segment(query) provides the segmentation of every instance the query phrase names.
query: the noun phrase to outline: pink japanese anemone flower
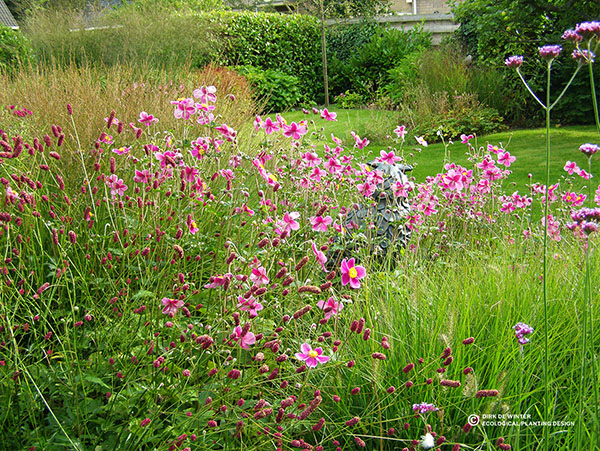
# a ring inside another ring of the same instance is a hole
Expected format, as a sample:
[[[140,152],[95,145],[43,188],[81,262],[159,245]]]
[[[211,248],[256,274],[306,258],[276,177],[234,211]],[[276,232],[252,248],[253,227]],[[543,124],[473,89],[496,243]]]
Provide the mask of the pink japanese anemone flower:
[[[366,276],[366,271],[364,267],[355,265],[355,260],[356,259],[352,258],[348,260],[344,259],[341,263],[342,280],[342,284],[345,285],[350,284],[351,289],[358,289],[362,286],[359,280]]]
[[[321,347],[319,347],[313,350],[308,343],[303,343],[301,346],[301,353],[296,353],[295,355],[297,359],[305,362],[307,366],[312,368],[316,367],[320,363],[325,363],[330,360],[330,357],[322,355],[323,351]]]

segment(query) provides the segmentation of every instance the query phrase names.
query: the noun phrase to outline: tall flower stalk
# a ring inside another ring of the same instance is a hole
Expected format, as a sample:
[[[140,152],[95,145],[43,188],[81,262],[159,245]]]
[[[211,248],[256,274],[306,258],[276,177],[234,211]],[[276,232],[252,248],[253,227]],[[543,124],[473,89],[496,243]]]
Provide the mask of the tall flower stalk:
[[[539,47],[539,54],[547,63],[546,98],[544,102],[536,95],[520,72],[520,67],[523,62],[523,56],[513,56],[504,61],[509,68],[515,68],[520,78],[529,92],[545,112],[546,132],[546,169],[543,224],[544,222],[543,243],[543,301],[544,323],[544,358],[543,362],[544,394],[544,407],[545,421],[549,422],[551,417],[550,392],[548,371],[549,365],[548,326],[548,291],[547,287],[548,269],[548,219],[550,195],[550,129],[551,111],[564,94],[583,64],[580,63],[569,81],[553,104],[550,100],[551,88],[551,73],[553,61],[558,57],[562,50],[562,46],[554,45]],[[549,428],[544,428],[544,449],[549,450]]]

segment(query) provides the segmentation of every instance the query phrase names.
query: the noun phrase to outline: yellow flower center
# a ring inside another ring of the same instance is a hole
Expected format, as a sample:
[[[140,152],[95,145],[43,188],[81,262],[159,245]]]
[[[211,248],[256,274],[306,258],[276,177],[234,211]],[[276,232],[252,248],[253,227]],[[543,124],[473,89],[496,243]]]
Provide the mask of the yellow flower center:
[[[194,221],[192,221],[191,224],[192,228],[195,229],[197,228],[196,222]]]
[[[314,350],[310,350],[308,354],[310,358],[316,358],[318,355],[318,353]]]
[[[357,277],[357,271],[355,267],[353,267],[349,269],[349,273],[348,273],[350,277],[351,278],[353,279]]]

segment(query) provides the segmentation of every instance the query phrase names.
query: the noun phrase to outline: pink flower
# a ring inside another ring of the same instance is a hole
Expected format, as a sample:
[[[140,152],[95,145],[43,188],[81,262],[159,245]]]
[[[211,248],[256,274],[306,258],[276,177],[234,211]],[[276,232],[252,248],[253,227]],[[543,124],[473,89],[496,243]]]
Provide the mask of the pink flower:
[[[321,347],[317,348],[313,350],[308,343],[303,343],[301,346],[301,352],[295,354],[297,359],[306,362],[307,366],[312,368],[316,367],[320,363],[325,363],[330,360],[330,357],[322,355],[323,351]]]
[[[362,139],[353,131],[351,131],[351,135],[355,138],[355,143],[354,147],[356,147],[360,150],[361,150],[367,146],[370,142],[367,138]]]
[[[310,217],[310,221],[312,225],[313,230],[316,231],[326,232],[328,227],[333,221],[333,219],[329,216],[324,217],[320,216]]]
[[[342,170],[342,166],[337,158],[329,157],[328,161],[324,162],[324,167],[332,174],[338,173]]]
[[[190,118],[196,111],[195,103],[193,99],[189,98],[183,98],[175,101],[171,101],[171,104],[175,105],[174,116],[178,119],[182,118],[186,120]]]
[[[122,179],[119,179],[114,173],[107,179],[106,184],[111,188],[111,194],[113,197],[117,194],[122,197],[128,188],[124,183]]]
[[[405,125],[400,125],[402,126],[398,126],[394,131],[395,134],[396,132],[397,137],[403,140],[404,142],[404,138],[406,133],[405,128],[406,128]]]
[[[335,301],[333,297],[331,297],[326,301],[321,300],[317,303],[317,307],[325,311],[325,318],[328,319],[334,315],[338,315],[340,311],[344,308],[344,305],[340,302]]]
[[[274,132],[279,130],[279,127],[277,123],[272,122],[271,118],[269,117],[263,122],[262,126],[265,131],[265,132],[268,136]]]
[[[192,235],[199,231],[199,229],[196,222],[193,220],[191,220],[188,225],[189,229],[189,230]]]
[[[225,138],[228,141],[233,142],[237,134],[237,132],[226,124],[222,124],[221,126],[215,127],[215,130],[219,131]]]
[[[283,125],[284,136],[291,138],[295,140],[299,140],[301,136],[307,133],[307,128],[301,123],[300,125],[293,121],[290,125]]]
[[[513,55],[515,56],[511,56],[505,60],[505,65],[510,68],[517,68],[521,66],[523,62],[523,56]]]
[[[490,153],[494,153],[497,154],[501,152],[503,150],[499,147],[494,145],[488,144],[487,149]]]
[[[567,192],[563,195],[562,199],[564,202],[572,206],[582,206],[587,196],[582,194],[578,194],[574,192]]]
[[[152,115],[149,114],[144,111],[143,110],[140,114],[140,118],[138,119],[138,123],[139,122],[146,125],[146,126],[150,126],[152,123],[160,121]]]
[[[321,114],[321,118],[325,119],[328,121],[336,121],[337,113],[328,111],[327,108],[325,108],[320,112]]]
[[[252,295],[247,300],[242,296],[238,296],[238,301],[239,301],[237,305],[240,310],[249,312],[250,318],[253,318],[257,316],[259,311],[263,310],[263,305],[256,301]]]
[[[373,193],[375,189],[375,186],[370,184],[369,182],[365,182],[364,184],[359,184],[358,183],[357,188],[361,194],[362,193],[365,197],[370,197]]]
[[[498,156],[498,163],[508,167],[516,160],[516,157],[510,155],[509,152],[505,151],[506,152],[501,152]]]
[[[315,243],[312,243],[312,249],[318,262],[319,262],[321,266],[324,271],[327,271],[325,264],[327,262],[327,258],[323,252],[318,249]]]
[[[267,276],[265,268],[261,266],[256,267],[258,268],[253,268],[250,276],[250,280],[256,285],[259,286],[264,284],[264,285],[268,284],[270,280]]]
[[[461,137],[461,143],[466,144],[470,141],[469,140],[474,138],[475,137],[471,134],[469,135],[461,134],[460,139]]]
[[[380,156],[379,161],[392,165],[396,162],[401,160],[401,158],[396,156],[394,152],[395,151],[386,152],[385,150],[381,150],[380,152]]]
[[[237,325],[234,329],[232,336],[232,340],[238,342],[243,349],[249,349],[249,345],[255,344],[256,340],[255,335],[247,330],[244,334],[244,331],[241,326]]]
[[[130,148],[124,146],[117,149],[112,149],[113,152],[119,155],[122,155],[127,154],[130,152]]]
[[[160,302],[165,306],[162,312],[170,317],[174,317],[178,310],[184,306],[184,301],[165,297]]]
[[[152,178],[152,174],[146,169],[142,171],[137,170],[136,169],[134,179],[133,177],[134,182],[138,183],[142,183],[146,184],[150,183],[150,182]]]
[[[175,163],[176,160],[181,154],[176,153],[172,151],[166,151],[163,153],[159,152],[155,152],[155,158],[160,162],[161,168],[165,168],[170,162]]]
[[[359,280],[366,276],[366,271],[364,267],[360,266],[355,266],[355,260],[356,259],[352,258],[347,261],[345,258],[341,263],[342,281],[343,286],[349,284],[352,289],[358,289],[362,286]]]
[[[421,137],[414,136],[419,145],[423,145],[421,146],[427,147],[428,145],[427,141],[421,136]]]
[[[577,173],[577,175],[578,175],[586,180],[588,180],[591,178],[591,174],[587,173],[588,172],[583,169],[579,169]]]
[[[313,171],[310,175],[309,178],[317,182],[319,182],[321,181],[321,177],[325,177],[327,174],[327,172],[318,168],[319,167],[315,167],[314,169],[313,167]]]
[[[202,103],[214,102],[218,99],[215,94],[216,92],[216,87],[211,85],[212,86],[201,86],[201,88],[194,90],[192,94],[193,94],[194,98],[200,99]]]
[[[260,130],[261,126],[262,128],[262,123],[263,123],[261,118],[258,114],[255,118],[254,123],[254,127],[256,131]]]
[[[319,166],[322,160],[320,159],[316,153],[312,152],[307,152],[302,155],[303,162],[305,163],[307,167],[315,167]]]

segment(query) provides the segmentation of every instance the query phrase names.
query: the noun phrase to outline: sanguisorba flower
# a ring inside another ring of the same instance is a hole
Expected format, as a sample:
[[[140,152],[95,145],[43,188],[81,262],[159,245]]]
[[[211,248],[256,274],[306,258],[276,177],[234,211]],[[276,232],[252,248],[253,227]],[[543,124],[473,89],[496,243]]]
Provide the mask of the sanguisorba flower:
[[[351,289],[358,289],[362,286],[359,280],[366,276],[366,271],[364,267],[355,265],[355,260],[356,259],[352,258],[348,260],[344,259],[341,263],[342,280],[342,284],[345,285],[350,284]]]
[[[303,343],[301,346],[301,352],[295,354],[297,359],[305,362],[307,366],[312,368],[316,367],[320,363],[325,363],[329,361],[330,357],[322,355],[323,351],[321,347],[319,347],[313,350],[311,346],[307,343]]]

